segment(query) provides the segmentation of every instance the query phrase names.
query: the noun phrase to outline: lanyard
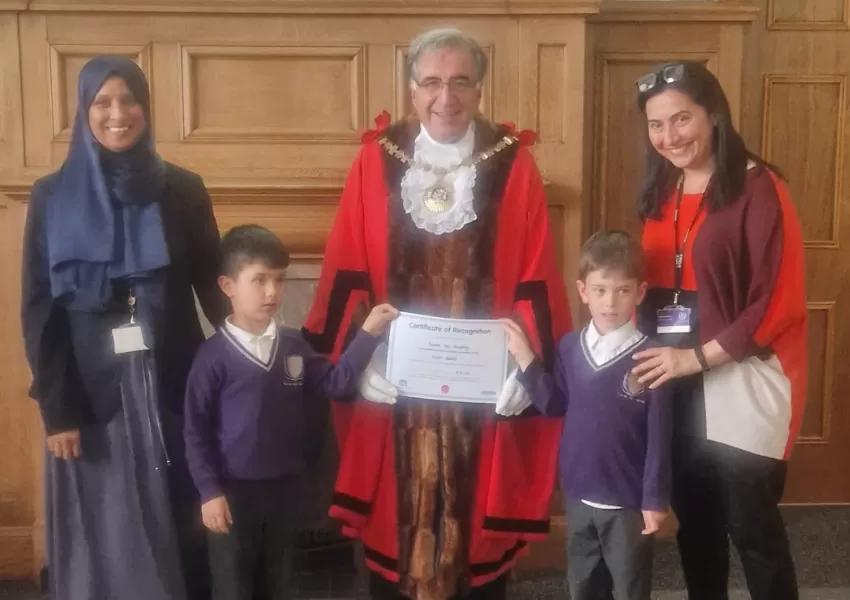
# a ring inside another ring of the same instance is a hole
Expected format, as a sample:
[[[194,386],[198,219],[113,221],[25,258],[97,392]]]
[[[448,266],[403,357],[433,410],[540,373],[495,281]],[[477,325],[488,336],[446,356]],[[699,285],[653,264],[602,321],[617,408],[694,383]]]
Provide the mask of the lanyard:
[[[680,246],[679,241],[679,230],[678,226],[680,209],[683,198],[684,181],[681,180],[678,187],[677,196],[673,219],[675,251],[674,260],[674,288],[673,305],[678,305],[679,297],[681,293],[684,259],[684,250],[688,239],[692,229],[702,212],[704,207],[704,193],[701,199],[698,208],[685,233]]]
[[[130,316],[130,320],[129,322],[131,325],[135,323],[136,300],[134,292],[131,288],[128,298],[128,304]]]

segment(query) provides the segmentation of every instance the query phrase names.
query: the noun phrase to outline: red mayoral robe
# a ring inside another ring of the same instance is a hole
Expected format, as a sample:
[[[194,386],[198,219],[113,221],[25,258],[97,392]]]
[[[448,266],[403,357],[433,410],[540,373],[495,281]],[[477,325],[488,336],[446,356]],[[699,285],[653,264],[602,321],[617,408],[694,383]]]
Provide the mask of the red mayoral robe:
[[[363,400],[333,405],[334,424],[340,451],[340,467],[330,514],[342,523],[345,534],[362,539],[368,568],[398,586],[400,594],[419,600],[443,600],[467,588],[483,585],[503,575],[528,550],[528,542],[545,538],[549,528],[548,509],[555,482],[561,420],[542,417],[532,407],[517,417],[499,418],[492,405],[456,404],[401,398],[392,407]],[[368,132],[348,177],[328,243],[315,301],[303,331],[318,351],[337,358],[367,308],[385,301],[404,311],[454,318],[516,318],[524,327],[547,368],[552,368],[556,343],[571,327],[565,287],[557,266],[543,183],[527,144],[534,135],[479,119],[476,124],[473,156],[479,158],[473,191],[476,220],[457,231],[439,236],[417,228],[402,207],[401,185],[421,125],[409,120],[383,127],[379,116],[378,129]]]

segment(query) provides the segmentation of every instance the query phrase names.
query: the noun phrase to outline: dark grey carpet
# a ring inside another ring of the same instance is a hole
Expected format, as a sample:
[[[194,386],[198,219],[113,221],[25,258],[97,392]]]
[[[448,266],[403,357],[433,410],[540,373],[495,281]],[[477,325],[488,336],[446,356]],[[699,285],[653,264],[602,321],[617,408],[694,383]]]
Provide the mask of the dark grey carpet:
[[[834,508],[795,508],[783,509],[795,558],[799,582],[802,589],[801,600],[850,600],[850,507]],[[685,600],[684,586],[675,545],[671,540],[657,546],[654,575],[656,592],[653,597],[657,600]],[[568,597],[562,572],[524,573],[523,580],[513,584],[512,600],[564,599]],[[302,598],[339,598],[344,595],[335,592],[348,585],[348,598],[364,596],[354,590],[350,579],[345,582],[324,580],[320,577],[311,577],[299,584]],[[21,583],[0,583],[0,600],[43,600],[32,585]],[[743,600],[749,597],[745,592],[745,584],[740,564],[735,556],[730,580],[731,600]]]

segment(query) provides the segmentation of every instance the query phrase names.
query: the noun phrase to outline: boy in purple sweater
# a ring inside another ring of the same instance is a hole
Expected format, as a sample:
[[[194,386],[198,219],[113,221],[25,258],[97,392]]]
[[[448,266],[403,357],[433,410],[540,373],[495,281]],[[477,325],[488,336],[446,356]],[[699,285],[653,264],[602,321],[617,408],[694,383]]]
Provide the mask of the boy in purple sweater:
[[[196,357],[187,384],[184,433],[190,473],[202,497],[202,520],[208,529],[214,600],[281,600],[289,597],[289,574],[300,503],[299,484],[316,438],[325,430],[330,398],[344,398],[355,393],[358,379],[367,366],[385,328],[399,313],[387,304],[375,307],[336,365],[312,352],[297,330],[279,326],[274,319],[282,299],[289,254],[275,234],[255,224],[233,228],[221,241],[223,273],[218,282],[231,301],[233,312],[221,329],[203,344]]]
[[[561,486],[567,502],[567,576],[573,600],[588,600],[613,596],[614,600],[650,600],[653,538],[668,514],[670,486],[671,407],[666,387],[651,391],[641,386],[632,372],[634,354],[647,348],[649,340],[636,329],[632,318],[647,289],[643,274],[644,257],[640,245],[623,231],[601,231],[590,238],[581,250],[578,290],[583,302],[588,305],[592,320],[582,331],[570,333],[560,342],[553,376],[545,373],[518,324],[505,320],[509,349],[522,369],[520,381],[529,392],[538,411],[549,416],[566,415],[560,453]]]

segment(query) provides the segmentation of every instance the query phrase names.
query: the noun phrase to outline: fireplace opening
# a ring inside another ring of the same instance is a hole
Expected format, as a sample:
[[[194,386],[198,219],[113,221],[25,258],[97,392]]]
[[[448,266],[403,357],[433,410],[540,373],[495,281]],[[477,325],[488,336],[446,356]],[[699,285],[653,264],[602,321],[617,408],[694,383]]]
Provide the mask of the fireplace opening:
[[[303,525],[298,534],[294,554],[293,575],[296,598],[352,598],[362,587],[362,578],[358,568],[357,545],[353,540],[342,535],[339,525],[328,516],[338,465],[338,453],[331,425],[329,424],[326,439],[318,464],[307,475],[301,511]]]

